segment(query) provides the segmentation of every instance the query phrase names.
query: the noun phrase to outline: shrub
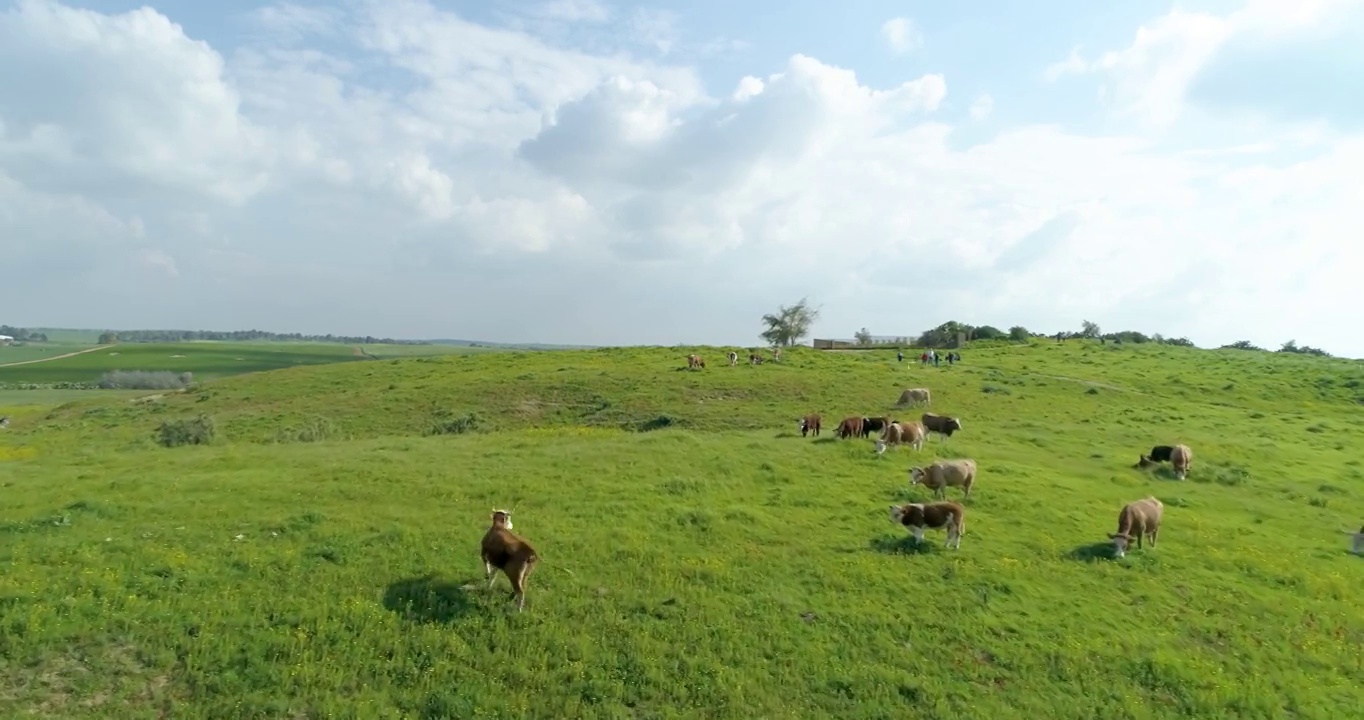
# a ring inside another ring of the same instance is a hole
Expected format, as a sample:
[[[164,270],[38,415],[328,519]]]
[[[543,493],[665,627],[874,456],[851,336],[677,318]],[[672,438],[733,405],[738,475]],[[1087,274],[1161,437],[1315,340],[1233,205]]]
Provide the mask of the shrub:
[[[213,439],[216,433],[215,424],[211,417],[201,414],[193,418],[165,421],[158,427],[157,438],[159,443],[168,448],[186,445],[194,445],[209,444]]]
[[[447,410],[438,410],[433,413],[432,421],[426,432],[427,436],[434,435],[463,434],[479,427],[480,421],[476,414],[472,413],[457,415]]]
[[[96,384],[102,389],[168,390],[186,388],[192,381],[192,373],[187,372],[177,373],[170,371],[130,371],[116,370],[105,373]]]

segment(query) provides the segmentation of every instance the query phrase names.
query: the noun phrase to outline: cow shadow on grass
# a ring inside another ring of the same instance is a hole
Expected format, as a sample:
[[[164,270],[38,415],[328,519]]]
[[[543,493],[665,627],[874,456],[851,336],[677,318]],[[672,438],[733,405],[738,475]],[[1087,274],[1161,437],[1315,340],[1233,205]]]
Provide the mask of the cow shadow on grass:
[[[1063,555],[1068,559],[1083,562],[1107,561],[1113,559],[1114,547],[1113,542],[1096,542],[1077,546]]]
[[[406,620],[414,622],[442,624],[454,621],[478,609],[478,605],[470,588],[479,586],[477,581],[462,583],[443,578],[433,572],[421,577],[405,579],[390,584],[386,590],[383,599],[383,606]]]
[[[812,440],[813,444],[830,444],[838,442],[838,439],[835,437],[819,437]]]
[[[876,552],[894,555],[913,555],[930,554],[942,551],[941,543],[936,543],[927,538],[922,542],[916,542],[914,538],[908,535],[900,536],[890,536],[884,535],[872,539],[869,543],[870,548]]]

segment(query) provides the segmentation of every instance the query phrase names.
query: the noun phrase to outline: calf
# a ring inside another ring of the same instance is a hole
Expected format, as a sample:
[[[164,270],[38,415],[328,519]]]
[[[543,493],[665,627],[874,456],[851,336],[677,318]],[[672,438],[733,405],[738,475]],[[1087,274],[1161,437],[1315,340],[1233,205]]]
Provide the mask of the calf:
[[[856,416],[843,419],[836,429],[836,436],[840,438],[862,437],[865,436],[864,428],[865,418]]]
[[[516,600],[518,612],[523,610],[525,602],[525,588],[527,580],[539,560],[537,553],[527,541],[512,532],[512,523],[509,510],[493,510],[491,525],[483,537],[481,544],[481,554],[490,590],[495,582],[497,569],[501,571],[510,579],[513,590],[512,598]]]
[[[973,459],[954,459],[950,460],[940,460],[926,467],[914,467],[909,469],[910,485],[921,484],[933,491],[934,497],[945,497],[947,487],[952,486],[961,487],[964,491],[964,497],[969,497],[977,475],[977,465]]]
[[[802,436],[804,437],[811,432],[817,437],[821,431],[821,416],[818,414],[810,414],[800,420],[800,428]]]
[[[965,528],[964,507],[958,503],[949,501],[928,503],[912,503],[900,506],[889,505],[889,514],[891,521],[907,528],[914,536],[916,543],[922,543],[925,528],[934,529],[946,528],[947,538],[946,547],[959,549]]]
[[[926,430],[932,433],[937,433],[943,436],[944,440],[950,437],[953,433],[962,429],[961,421],[955,417],[943,416],[925,412],[920,419]]]
[[[1148,538],[1153,548],[1156,546],[1158,533],[1163,516],[1163,503],[1152,495],[1143,499],[1129,503],[1120,511],[1117,532],[1108,536],[1113,540],[1116,558],[1123,558],[1131,543],[1135,538],[1138,549],[1142,548],[1143,535]]]

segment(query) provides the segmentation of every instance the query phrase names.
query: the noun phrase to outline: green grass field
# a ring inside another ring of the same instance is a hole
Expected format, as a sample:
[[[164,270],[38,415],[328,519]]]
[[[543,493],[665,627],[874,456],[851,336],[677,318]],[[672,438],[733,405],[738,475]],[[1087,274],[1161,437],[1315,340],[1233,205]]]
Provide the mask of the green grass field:
[[[357,350],[381,359],[481,352],[481,348],[434,345],[373,345],[357,346],[329,343],[264,342],[260,343],[195,341],[182,343],[133,343],[119,344],[70,357],[45,362],[0,368],[0,383],[94,382],[110,370],[190,371],[200,380],[289,367],[367,360]],[[49,356],[81,350],[80,346],[50,345]],[[9,349],[39,352],[39,346]],[[19,360],[38,359],[43,354],[35,354]]]
[[[0,346],[0,366],[21,362],[29,362],[37,360],[45,360],[70,353],[87,349],[94,344],[36,343],[31,344]]]
[[[240,375],[148,401],[93,397],[19,415],[0,443],[0,716],[236,718],[787,718],[1349,718],[1364,705],[1364,614],[1359,601],[1364,559],[1348,554],[1343,530],[1364,524],[1360,431],[1364,364],[1278,354],[1072,343],[966,350],[961,367],[896,366],[892,354],[789,350],[782,365],[723,367],[720,350],[704,349],[710,369],[682,371],[687,348],[500,353],[333,364]],[[937,457],[975,457],[981,469],[960,551],[944,550],[941,531],[918,548],[887,517],[887,505],[929,495],[907,486],[907,469]],[[887,411],[904,387],[931,387],[934,411],[961,416],[965,429],[950,440],[875,456],[870,441],[831,438],[840,416]],[[543,562],[530,579],[526,613],[513,612],[505,577],[487,592],[476,550],[492,507],[514,507],[517,531],[535,543]],[[1150,493],[1167,504],[1159,545],[1113,561],[1105,544],[1122,504]],[[1180,440],[1195,449],[1189,480],[1131,470],[1140,451]],[[164,449],[152,440],[160,422],[209,414],[219,430],[212,445]],[[826,434],[802,439],[795,418],[822,411]]]

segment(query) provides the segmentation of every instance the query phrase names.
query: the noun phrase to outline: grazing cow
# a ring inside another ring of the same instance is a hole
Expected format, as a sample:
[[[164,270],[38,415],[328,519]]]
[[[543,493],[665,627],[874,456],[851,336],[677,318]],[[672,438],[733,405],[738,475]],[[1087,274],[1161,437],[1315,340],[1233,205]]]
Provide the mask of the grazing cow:
[[[1113,540],[1116,558],[1123,558],[1131,542],[1135,539],[1138,549],[1142,548],[1143,536],[1146,536],[1153,548],[1156,546],[1158,533],[1163,516],[1163,503],[1152,495],[1146,498],[1128,503],[1120,512],[1117,532],[1108,536]]]
[[[525,602],[525,589],[528,578],[539,560],[538,554],[526,540],[513,533],[510,512],[505,510],[493,510],[492,523],[481,541],[481,555],[488,581],[488,589],[492,588],[496,578],[495,571],[500,570],[509,578],[513,589],[512,598],[516,600],[518,612],[523,610]]]
[[[906,422],[896,421],[887,424],[881,437],[877,442],[877,454],[883,453],[886,446],[898,444],[909,444],[917,451],[921,451],[927,432],[921,423],[912,421]]]
[[[772,348],[773,362],[781,362],[781,348],[777,347]]]
[[[1364,527],[1361,527],[1360,532],[1354,532],[1346,530],[1342,532],[1352,537],[1351,552],[1358,554],[1364,554]]]
[[[1191,466],[1193,454],[1190,448],[1184,444],[1175,445],[1171,454],[1170,459],[1176,477],[1180,480],[1185,480]]]
[[[943,436],[945,440],[950,437],[953,433],[962,429],[961,421],[958,418],[938,415],[933,413],[924,413],[921,418],[921,422],[930,433],[937,433]]]
[[[965,497],[969,497],[977,475],[977,463],[972,459],[962,459],[940,460],[926,467],[914,467],[909,469],[910,485],[921,484],[933,491],[934,496],[940,498],[945,497],[947,487],[952,486],[962,487]]]
[[[888,417],[883,416],[881,417],[870,417],[864,418],[864,430],[867,437],[874,433],[880,433],[893,421]]]
[[[845,439],[853,437],[861,437],[865,436],[864,425],[866,418],[853,416],[845,418],[841,421],[836,430],[836,436]]]
[[[738,359],[738,354],[733,351],[728,352],[729,365],[732,367],[737,365]]]
[[[9,416],[0,417],[0,429],[7,428],[10,423],[10,419]]]
[[[897,405],[908,405],[931,404],[931,394],[929,390],[925,388],[911,388],[903,391],[897,401]]]
[[[925,528],[937,529],[946,527],[947,541],[945,547],[959,549],[962,536],[965,530],[964,507],[958,503],[950,501],[928,503],[912,503],[900,506],[889,505],[890,520],[907,528],[914,536],[916,543],[922,543]]]
[[[689,369],[699,368],[704,369],[705,365],[704,359],[695,354],[690,354],[687,359]]]
[[[818,414],[811,414],[806,416],[799,421],[801,433],[803,437],[807,435],[810,431],[817,437],[821,431],[821,416]]]
[[[1150,460],[1155,463],[1159,463],[1170,462],[1174,447],[1169,445],[1159,445],[1153,447],[1149,455]]]
[[[751,353],[749,359],[750,365],[758,365],[764,363],[764,358],[759,355],[755,353]]]

